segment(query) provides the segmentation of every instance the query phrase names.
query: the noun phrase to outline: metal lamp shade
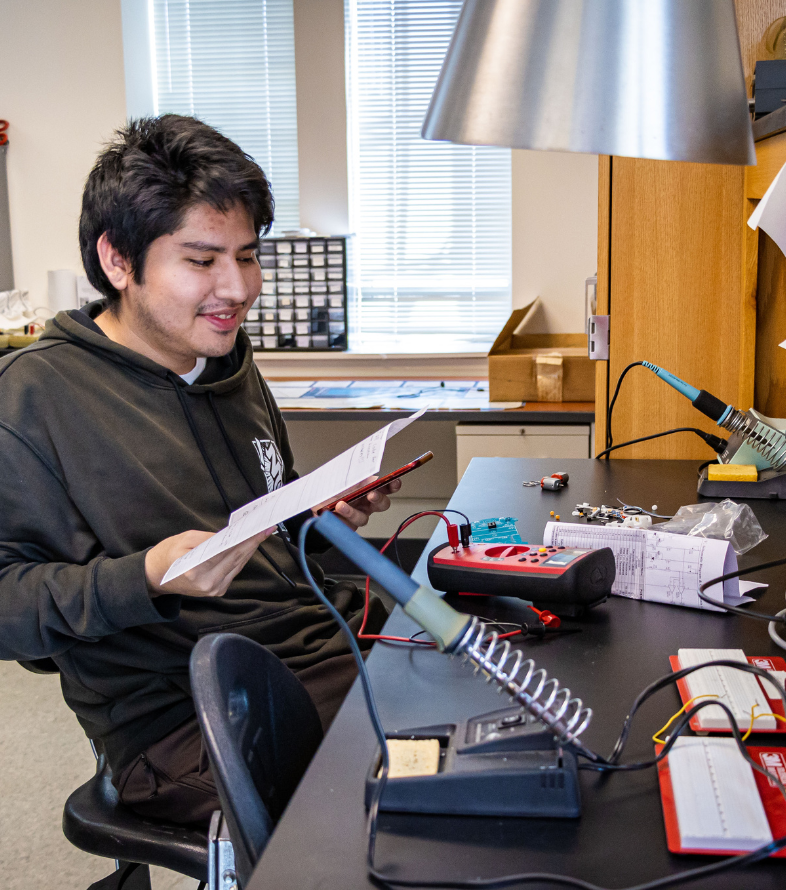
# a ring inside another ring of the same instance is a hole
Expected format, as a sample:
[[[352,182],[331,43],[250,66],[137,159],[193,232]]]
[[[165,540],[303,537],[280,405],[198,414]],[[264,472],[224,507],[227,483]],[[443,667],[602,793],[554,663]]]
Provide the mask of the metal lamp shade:
[[[618,155],[644,158],[744,165],[756,164],[733,0],[466,0],[450,45],[422,129],[423,138],[467,144]]]

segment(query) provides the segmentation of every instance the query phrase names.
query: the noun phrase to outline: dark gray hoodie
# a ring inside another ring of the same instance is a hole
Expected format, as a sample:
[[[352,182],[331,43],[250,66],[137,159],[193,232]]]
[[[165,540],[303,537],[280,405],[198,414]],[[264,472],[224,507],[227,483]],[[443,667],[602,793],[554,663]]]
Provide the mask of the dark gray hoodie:
[[[189,385],[166,368],[108,339],[92,320],[104,307],[98,302],[83,310],[57,314],[37,345],[0,360],[0,658],[20,661],[52,656],[61,671],[63,694],[89,736],[103,740],[111,764],[118,769],[193,714],[188,672],[190,651],[200,635],[224,629],[242,633],[268,647],[295,672],[349,651],[323,606],[318,605],[286,541],[278,534],[264,543],[221,598],[202,599],[173,595],[149,596],[144,573],[145,551],[165,538],[190,529],[216,531],[225,525],[230,511],[296,477],[285,425],[273,398],[254,363],[252,349],[243,330],[229,356],[210,360],[196,383]],[[346,588],[337,588],[336,605],[345,613],[358,605]]]

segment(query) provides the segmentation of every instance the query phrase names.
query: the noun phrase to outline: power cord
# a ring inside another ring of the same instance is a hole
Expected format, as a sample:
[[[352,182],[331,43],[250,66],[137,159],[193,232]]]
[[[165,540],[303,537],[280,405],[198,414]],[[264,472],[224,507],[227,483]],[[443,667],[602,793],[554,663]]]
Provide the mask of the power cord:
[[[773,625],[777,624],[786,625],[786,610],[773,615],[731,605],[707,596],[705,592],[708,588],[732,579],[741,577],[756,571],[764,570],[786,564],[786,557],[776,560],[757,564],[747,568],[738,570],[713,578],[698,587],[699,598],[705,602],[729,612],[752,619],[766,621]],[[773,637],[774,641],[783,648],[786,648],[786,642]]]
[[[610,756],[589,764],[581,764],[578,768],[600,771],[608,771],[618,769],[634,770],[647,768],[656,764],[660,758],[632,764],[618,764],[629,737],[634,717],[644,703],[660,690],[676,683],[693,672],[710,666],[727,667],[756,675],[770,683],[777,690],[786,708],[786,692],[767,670],[752,665],[730,660],[720,659],[681,669],[663,676],[653,682],[638,695],[624,721],[621,731]],[[695,710],[718,701],[702,703],[688,713],[687,718],[677,724],[678,728],[671,737],[676,738],[696,711]],[[776,782],[785,797],[786,789]],[[732,731],[736,726],[736,721],[731,719]],[[747,756],[747,752],[742,750],[743,756]]]
[[[786,640],[777,633],[777,623],[776,619],[780,619],[781,623],[786,624],[786,610],[782,610],[774,615],[774,620],[769,623],[768,630],[769,635],[773,642],[781,648],[786,649]]]
[[[612,419],[613,409],[619,393],[623,379],[632,368],[644,365],[644,361],[635,361],[626,366],[619,376],[614,393],[607,410],[606,427],[606,448],[596,456],[596,460],[605,456],[608,461],[608,456],[611,451],[630,445],[679,432],[691,431],[698,435],[719,454],[723,452],[727,445],[727,441],[697,428],[679,428],[662,432],[628,441],[615,446],[613,442],[612,429]]]
[[[439,888],[446,890],[493,890],[510,886],[537,882],[588,890],[609,890],[577,878],[547,873],[522,873],[487,879],[479,878],[466,881],[425,881],[389,877],[375,870],[374,859],[380,801],[387,782],[390,762],[387,741],[373,694],[367,668],[354,636],[348,624],[316,583],[308,565],[306,553],[307,533],[316,521],[315,517],[306,521],[300,529],[298,542],[299,560],[305,577],[320,602],[324,604],[345,635],[357,664],[363,693],[371,722],[380,747],[381,763],[379,778],[370,802],[367,820],[367,867],[369,876],[387,888],[402,887]],[[726,666],[763,676],[776,688],[786,705],[786,691],[763,669],[730,661],[720,660],[684,669],[659,679],[640,694],[625,721],[620,737],[610,758],[606,759],[587,751],[593,762],[580,765],[584,769],[615,770],[631,770],[651,767],[666,755],[693,715],[703,706],[710,704],[723,707],[728,713],[734,737],[744,757],[751,762],[730,709],[718,701],[705,702],[685,713],[658,756],[652,761],[630,764],[617,763],[630,731],[632,718],[642,703],[658,690],[696,670],[709,665]],[[750,852],[632,887],[625,890],[658,890],[757,862],[786,846],[786,835]],[[768,777],[786,798],[786,788],[777,776],[752,763],[754,767]],[[786,563],[784,559],[766,566]]]
[[[596,460],[604,457],[608,458],[609,453],[620,448],[657,438],[677,433],[686,432],[690,432],[694,433],[704,440],[717,453],[722,453],[727,447],[727,440],[704,431],[698,428],[686,427],[682,428],[677,428],[634,439],[608,447],[596,455]]]
[[[643,365],[644,361],[636,361],[631,363],[623,370],[618,379],[614,393],[607,410],[606,437],[606,449],[610,449],[613,445],[612,430],[612,412],[619,393],[622,382],[629,371],[634,367]]]

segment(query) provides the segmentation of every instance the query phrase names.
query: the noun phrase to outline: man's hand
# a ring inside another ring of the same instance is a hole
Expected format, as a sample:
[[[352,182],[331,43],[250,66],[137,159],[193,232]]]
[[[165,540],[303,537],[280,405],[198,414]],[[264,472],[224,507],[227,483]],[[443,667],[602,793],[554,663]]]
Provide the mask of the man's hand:
[[[169,593],[195,597],[219,597],[225,594],[231,582],[246,564],[261,543],[274,532],[276,528],[271,528],[249,539],[197,566],[161,587],[161,580],[174,561],[214,535],[207,532],[192,530],[165,539],[148,551],[145,560],[145,573],[151,597]]]
[[[367,525],[371,514],[386,511],[390,506],[390,501],[388,495],[400,490],[402,484],[400,479],[394,479],[388,485],[371,492],[363,498],[349,504],[345,501],[340,501],[337,505],[334,512],[347,525],[354,530]]]

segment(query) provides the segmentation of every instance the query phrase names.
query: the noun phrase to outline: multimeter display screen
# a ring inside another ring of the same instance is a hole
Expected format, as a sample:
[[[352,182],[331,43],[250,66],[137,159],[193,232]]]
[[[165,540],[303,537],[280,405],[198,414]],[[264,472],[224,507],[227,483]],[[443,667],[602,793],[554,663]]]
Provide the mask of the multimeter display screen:
[[[540,565],[546,565],[554,567],[561,567],[567,565],[579,556],[584,554],[587,551],[574,549],[567,549],[553,555],[544,560]]]

